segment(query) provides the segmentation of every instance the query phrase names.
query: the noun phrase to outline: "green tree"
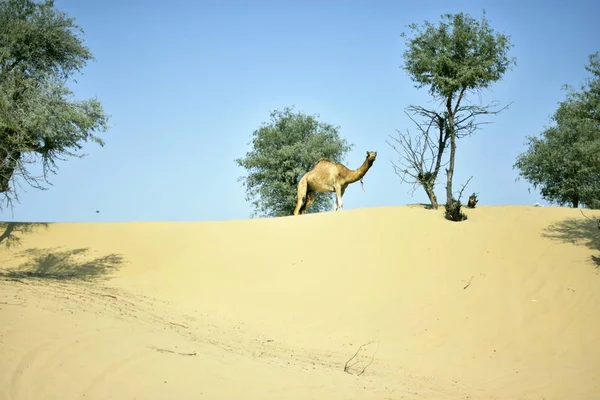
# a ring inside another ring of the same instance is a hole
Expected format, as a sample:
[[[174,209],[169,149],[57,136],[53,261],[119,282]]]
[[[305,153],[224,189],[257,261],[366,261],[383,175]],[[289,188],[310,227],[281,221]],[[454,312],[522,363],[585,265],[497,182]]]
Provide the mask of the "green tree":
[[[286,108],[270,112],[270,123],[263,123],[261,127],[252,133],[252,150],[246,156],[235,160],[236,164],[247,170],[249,175],[238,178],[244,184],[246,191],[246,200],[251,202],[254,209],[253,216],[291,216],[296,205],[298,183],[304,173],[311,169],[320,158],[328,158],[336,162],[343,162],[343,157],[354,146],[339,136],[339,127],[318,121],[318,116],[309,115]],[[333,197],[320,194],[309,212],[319,212],[333,208]]]
[[[585,68],[593,75],[581,87],[579,92],[571,90],[564,101],[560,102],[558,108],[550,119],[556,124],[542,131],[541,137],[528,137],[527,150],[518,156],[513,168],[519,169],[519,176],[524,178],[540,191],[543,198],[553,203],[561,205],[570,204],[574,209],[582,205],[600,210],[600,55],[597,51],[589,57],[589,63]]]
[[[93,131],[107,130],[107,117],[104,113],[100,102],[95,99],[74,101],[72,93],[66,86],[69,77],[80,70],[93,56],[77,34],[83,31],[64,13],[55,8],[53,0],[48,0],[40,3],[29,0],[2,0],[0,4],[0,191],[10,205],[13,199],[18,199],[16,187],[18,177],[33,187],[44,190],[43,182],[50,184],[48,174],[57,170],[56,160],[65,160],[68,156],[83,157],[76,152],[82,149],[83,142],[92,141],[102,145],[103,141]],[[27,167],[32,165],[41,165],[43,172],[41,177],[35,176]]]
[[[414,36],[406,39],[407,48],[403,54],[404,68],[415,83],[415,88],[429,87],[429,93],[440,102],[441,111],[430,110],[417,106],[410,107],[426,118],[426,123],[432,121],[443,121],[444,132],[440,137],[438,151],[444,151],[448,144],[450,151],[446,175],[446,187],[447,203],[454,200],[452,189],[457,139],[472,134],[480,124],[475,122],[475,117],[486,114],[496,114],[505,109],[492,110],[493,104],[483,105],[466,104],[468,94],[489,88],[493,83],[499,81],[512,64],[516,64],[516,59],[508,57],[508,51],[512,46],[507,35],[496,33],[489,25],[484,12],[482,19],[478,21],[464,13],[441,15],[441,22],[435,25],[427,21],[421,26],[414,24],[408,25]],[[424,190],[429,191],[437,177],[437,172],[435,176],[428,175],[426,180],[418,183],[429,185]],[[405,32],[401,37],[408,37]],[[437,153],[432,157],[437,160]],[[418,169],[414,175],[418,176]],[[419,149],[413,149],[418,153]]]

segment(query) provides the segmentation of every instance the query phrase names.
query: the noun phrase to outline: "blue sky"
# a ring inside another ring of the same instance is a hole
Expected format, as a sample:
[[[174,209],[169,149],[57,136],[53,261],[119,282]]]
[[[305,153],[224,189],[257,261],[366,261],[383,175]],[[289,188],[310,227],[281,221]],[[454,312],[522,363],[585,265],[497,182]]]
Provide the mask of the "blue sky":
[[[404,43],[400,35],[409,23],[437,22],[442,13],[466,12],[479,19],[484,8],[492,28],[511,36],[517,66],[483,95],[482,101],[514,102],[508,110],[490,119],[493,123],[458,143],[455,188],[474,175],[467,192],[479,192],[480,205],[531,204],[542,199],[525,181],[515,182],[518,171],[511,169],[517,155],[525,150],[525,136],[539,134],[564,96],[563,84],[579,85],[587,75],[584,67],[590,54],[598,50],[600,3],[580,0],[565,2],[519,1],[322,1],[170,1],[56,0],[56,6],[74,18],[83,29],[85,42],[95,56],[72,86],[77,98],[97,97],[111,116],[103,147],[93,144],[84,146],[87,157],[59,163],[58,175],[51,176],[52,187],[44,192],[25,186],[13,212],[1,211],[3,220],[36,221],[167,221],[247,219],[252,211],[237,178],[245,173],[233,161],[249,151],[250,134],[269,118],[269,112],[289,106],[340,127],[340,134],[355,145],[346,158],[348,168],[359,167],[368,149],[378,151],[378,159],[364,180],[365,193],[358,184],[350,187],[344,196],[344,209],[398,205],[425,201],[426,197],[419,188],[411,197],[409,184],[401,184],[390,163],[399,157],[385,141],[398,130],[413,129],[403,109],[410,104],[426,105],[431,101],[426,88],[416,89],[401,65]],[[442,182],[436,189],[442,202],[446,191]]]

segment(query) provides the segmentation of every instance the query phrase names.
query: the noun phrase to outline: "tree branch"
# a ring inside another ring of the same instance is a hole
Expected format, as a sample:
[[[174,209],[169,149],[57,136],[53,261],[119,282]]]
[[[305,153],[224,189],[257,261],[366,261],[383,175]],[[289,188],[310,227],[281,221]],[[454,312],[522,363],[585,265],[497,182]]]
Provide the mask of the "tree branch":
[[[455,106],[454,110],[453,115],[457,115],[456,114],[459,108],[461,102],[464,96],[466,89],[464,86],[461,90],[456,103]]]
[[[401,183],[408,183],[412,185],[411,196],[418,186],[422,186],[430,199],[433,207],[437,209],[437,200],[434,193],[434,189],[441,167],[446,164],[442,163],[449,136],[446,127],[446,119],[436,111],[419,106],[409,106],[405,113],[416,126],[418,133],[413,136],[407,128],[406,134],[400,132],[397,138],[392,138],[396,144],[386,142],[401,156],[398,164],[391,162],[396,174],[401,178]],[[424,118],[425,122],[418,122],[413,116],[420,116]],[[435,134],[431,132],[432,128],[437,128],[438,132]],[[433,136],[437,135],[437,139]]]
[[[498,103],[492,102],[484,106],[476,105],[468,105],[457,107],[455,114],[455,129],[457,138],[462,138],[470,135],[478,129],[482,125],[488,124],[492,122],[475,122],[475,118],[482,115],[497,115],[509,107],[512,103],[512,102],[499,109],[494,110],[490,109]]]
[[[461,198],[464,190],[467,186],[473,177],[472,175],[463,186],[462,184],[462,187],[460,191],[457,199],[460,201]]]

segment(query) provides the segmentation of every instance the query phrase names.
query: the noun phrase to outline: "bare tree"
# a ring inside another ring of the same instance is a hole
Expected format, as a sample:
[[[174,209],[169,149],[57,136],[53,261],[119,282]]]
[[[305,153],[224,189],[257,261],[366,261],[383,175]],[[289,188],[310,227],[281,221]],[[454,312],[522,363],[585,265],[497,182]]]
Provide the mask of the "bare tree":
[[[438,209],[439,205],[435,192],[435,188],[441,167],[447,165],[448,161],[442,162],[451,137],[447,111],[437,111],[411,105],[407,109],[415,116],[423,117],[425,122],[418,123],[409,113],[405,112],[415,124],[419,132],[415,135],[411,135],[408,129],[405,134],[398,131],[398,137],[392,137],[395,143],[386,142],[401,156],[399,164],[392,162],[393,168],[402,181],[413,185],[412,194],[418,186],[423,187],[431,203],[432,209]],[[453,110],[454,122],[454,130],[456,138],[461,138],[471,135],[482,125],[490,123],[485,121],[477,121],[476,117],[483,115],[496,115],[508,107],[511,103],[499,109],[495,109],[496,103],[492,102],[484,106],[464,104],[457,107]],[[447,175],[452,173],[446,169]],[[447,198],[446,203],[453,199]]]
[[[401,156],[398,165],[392,161],[393,168],[402,181],[413,185],[412,194],[419,185],[425,190],[433,209],[438,209],[439,205],[435,193],[435,186],[442,163],[443,154],[447,146],[448,132],[445,128],[445,118],[438,113],[419,106],[409,106],[408,110],[413,114],[424,118],[426,122],[422,123],[417,122],[409,113],[404,111],[415,124],[419,133],[413,136],[407,128],[406,134],[398,131],[398,138],[391,137],[395,143],[386,142]]]

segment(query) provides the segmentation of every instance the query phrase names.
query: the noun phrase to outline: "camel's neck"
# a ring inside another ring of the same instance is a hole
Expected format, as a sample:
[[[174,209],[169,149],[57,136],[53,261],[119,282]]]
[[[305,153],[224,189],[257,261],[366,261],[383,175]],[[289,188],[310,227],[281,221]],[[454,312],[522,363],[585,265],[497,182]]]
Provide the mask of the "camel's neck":
[[[358,169],[354,170],[350,170],[348,177],[348,183],[353,183],[358,181],[363,178],[363,177],[371,167],[373,162],[368,160],[367,158],[363,163]]]

